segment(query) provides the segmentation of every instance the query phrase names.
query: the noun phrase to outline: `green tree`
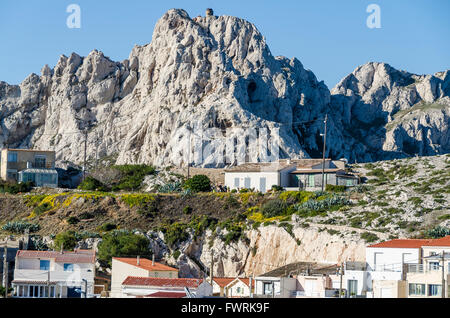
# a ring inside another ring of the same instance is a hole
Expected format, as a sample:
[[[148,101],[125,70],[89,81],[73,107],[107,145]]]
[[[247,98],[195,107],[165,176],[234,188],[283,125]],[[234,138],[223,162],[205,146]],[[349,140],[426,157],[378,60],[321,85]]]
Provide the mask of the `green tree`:
[[[205,175],[197,175],[187,180],[186,181],[183,186],[184,189],[188,189],[194,192],[210,192],[211,190],[211,182],[209,178]]]
[[[63,250],[73,250],[77,244],[77,240],[75,231],[65,231],[67,232],[62,232],[57,234],[54,239],[53,248],[56,250],[60,250],[62,246]]]
[[[98,246],[98,258],[102,266],[111,268],[112,257],[139,256],[151,256],[151,253],[149,249],[149,241],[145,236],[124,232],[114,231],[108,233],[103,236],[101,241]]]
[[[101,182],[98,180],[90,176],[87,176],[83,181],[78,187],[78,188],[82,190],[93,191],[108,191],[107,187]]]

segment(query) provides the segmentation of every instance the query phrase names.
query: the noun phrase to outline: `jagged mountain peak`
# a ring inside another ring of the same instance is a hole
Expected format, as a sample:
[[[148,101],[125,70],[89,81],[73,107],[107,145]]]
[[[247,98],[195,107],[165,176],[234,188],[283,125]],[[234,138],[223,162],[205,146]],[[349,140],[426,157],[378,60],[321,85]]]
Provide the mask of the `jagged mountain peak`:
[[[323,82],[319,82],[313,72],[305,69],[298,59],[272,55],[263,36],[254,24],[236,17],[207,15],[191,18],[184,9],[171,9],[160,18],[155,26],[151,43],[133,48],[127,60],[115,62],[96,49],[83,58],[74,52],[69,57],[62,55],[53,69],[47,65],[42,68],[41,76],[33,75],[16,87],[0,82],[0,143],[6,146],[55,149],[59,161],[82,163],[83,130],[88,129],[88,160],[105,157],[117,163],[146,163],[161,166],[186,166],[192,127],[214,133],[202,143],[208,150],[199,161],[194,161],[194,153],[190,156],[192,165],[218,167],[236,163],[236,158],[224,158],[225,146],[229,140],[243,140],[251,148],[253,130],[267,129],[269,141],[280,137],[280,157],[321,157],[322,146],[323,116],[329,114],[328,155],[334,158],[346,157],[351,160],[368,161],[386,157],[407,155],[400,144],[388,142],[405,138],[394,129],[396,135],[388,138],[380,129],[393,120],[396,114],[423,101],[428,103],[445,101],[448,94],[448,70],[436,76],[420,76],[397,70],[385,63],[369,63],[361,66],[343,80],[330,92]],[[431,137],[422,138],[424,131],[422,124],[417,127],[412,138],[420,144],[420,154],[437,153],[448,150],[448,125],[445,108],[442,115],[433,113]],[[373,120],[379,118],[383,119],[382,125],[373,131]],[[433,139],[433,147],[424,144],[426,138]],[[366,131],[354,128],[360,125],[371,127]],[[249,159],[264,161],[264,156]]]

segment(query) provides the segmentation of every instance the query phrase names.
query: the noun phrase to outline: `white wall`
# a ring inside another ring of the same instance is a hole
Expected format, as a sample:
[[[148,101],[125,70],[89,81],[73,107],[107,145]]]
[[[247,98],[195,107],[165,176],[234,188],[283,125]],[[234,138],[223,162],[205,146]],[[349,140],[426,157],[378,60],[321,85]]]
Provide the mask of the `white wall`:
[[[419,262],[420,258],[420,248],[366,248],[366,261],[369,267],[368,271],[372,270],[381,271],[395,271],[402,272],[402,263],[409,264],[415,264]]]
[[[256,191],[260,191],[260,178],[266,178],[266,183],[265,192],[271,189],[273,185],[280,185],[280,174],[277,172],[225,172],[225,184],[230,190],[241,188],[247,188],[245,185],[245,179],[250,177],[250,188],[254,188]],[[235,178],[239,178],[239,187],[235,187]]]
[[[227,297],[250,297],[250,288],[246,284],[239,280],[236,283],[229,287],[227,287]],[[238,291],[239,288],[239,293]]]
[[[272,283],[273,281],[274,287],[274,296],[284,298],[292,298],[292,292],[297,290],[297,279],[293,278],[283,277],[282,278],[276,277],[256,277],[255,280],[256,283],[255,286],[256,287],[255,292],[256,295],[264,295],[264,288],[263,290],[264,283]],[[265,295],[269,297],[272,295]]]

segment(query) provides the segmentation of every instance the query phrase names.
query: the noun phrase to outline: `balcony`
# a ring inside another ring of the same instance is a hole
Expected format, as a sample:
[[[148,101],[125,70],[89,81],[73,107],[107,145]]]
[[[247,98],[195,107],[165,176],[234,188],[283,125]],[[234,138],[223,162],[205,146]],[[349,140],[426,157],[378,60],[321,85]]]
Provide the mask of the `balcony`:
[[[55,162],[8,162],[7,165],[7,169],[10,169],[20,171],[27,169],[54,169],[55,167]]]
[[[372,268],[368,266],[368,270],[370,271],[379,272],[394,272],[398,273],[402,272],[402,265],[400,264],[377,264]]]
[[[47,281],[55,283],[69,283],[76,282],[80,283],[84,280],[93,283],[95,274],[92,270],[88,270],[62,271],[33,270],[25,269],[16,269],[14,272],[14,281],[33,282],[47,282]]]

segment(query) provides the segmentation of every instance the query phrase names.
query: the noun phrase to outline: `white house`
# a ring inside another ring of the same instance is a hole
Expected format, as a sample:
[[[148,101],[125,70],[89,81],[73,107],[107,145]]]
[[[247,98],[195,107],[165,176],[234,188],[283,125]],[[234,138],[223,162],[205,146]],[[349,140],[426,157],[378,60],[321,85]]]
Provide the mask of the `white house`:
[[[129,276],[122,282],[122,294],[121,298],[185,298],[190,296],[190,298],[200,298],[212,296],[212,291],[213,289],[210,283],[205,280],[201,279],[175,278],[136,277]]]
[[[74,252],[38,251],[19,250],[16,255],[14,278],[12,282],[12,286],[14,290],[14,297],[21,298],[67,298],[94,297],[95,257],[95,251],[91,250],[75,250]]]
[[[442,252],[450,257],[450,236],[442,239],[398,239],[384,242],[366,247],[366,264],[347,262],[345,266],[345,274],[343,278],[343,287],[346,291],[346,296],[364,296],[370,298],[395,298],[418,297],[439,297],[442,286],[442,276],[440,264]],[[450,268],[446,268],[445,274],[448,282],[448,274]],[[449,259],[444,266],[449,267]],[[333,287],[336,287],[336,279]]]
[[[281,160],[271,163],[247,163],[227,169],[225,171],[225,184],[230,190],[243,188],[252,189],[264,193],[270,190],[274,186],[280,186],[288,190],[302,190],[313,191],[320,190],[322,185],[323,159],[297,159],[295,160]],[[325,184],[336,185],[341,185],[350,187],[355,186],[359,183],[359,177],[345,172],[345,161],[326,159],[324,174]]]
[[[237,278],[232,281],[225,287],[226,293],[226,297],[229,298],[249,298],[254,291],[255,289],[254,285],[254,281],[252,281],[252,278]]]
[[[258,277],[255,277],[255,292],[254,294],[256,298],[291,298],[295,297],[298,289],[297,286],[297,279],[290,277],[267,277],[262,276]]]
[[[178,278],[178,270],[174,268],[154,261],[139,257],[135,258],[122,258],[114,257],[112,260],[111,283],[111,298],[118,298],[122,297],[122,284],[128,276],[141,277]]]
[[[213,283],[212,281],[213,291],[213,296],[226,297],[226,290],[225,290],[228,285],[236,279],[235,277],[213,277]],[[208,282],[210,282],[210,278],[208,278]]]

